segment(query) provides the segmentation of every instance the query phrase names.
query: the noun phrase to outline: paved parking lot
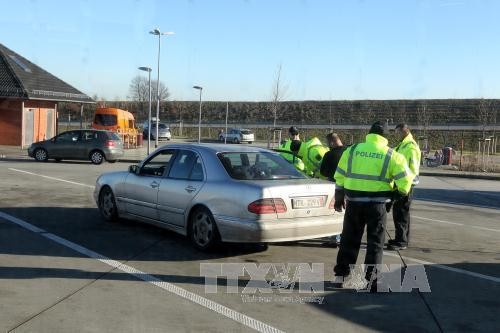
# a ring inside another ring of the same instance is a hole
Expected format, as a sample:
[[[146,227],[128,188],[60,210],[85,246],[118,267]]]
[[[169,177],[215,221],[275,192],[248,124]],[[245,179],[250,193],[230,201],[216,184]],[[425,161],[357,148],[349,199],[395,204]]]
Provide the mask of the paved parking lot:
[[[369,294],[332,288],[332,269],[337,253],[336,249],[325,247],[322,240],[268,246],[248,246],[230,245],[214,253],[206,254],[195,251],[186,239],[167,231],[130,221],[114,224],[101,221],[92,196],[94,181],[101,172],[126,169],[128,165],[124,163],[93,165],[87,162],[39,163],[29,160],[1,160],[0,165],[0,325],[0,330],[26,332],[60,332],[75,331],[98,332],[180,332],[259,331],[263,332],[410,331],[495,331],[499,325],[500,289],[500,181],[423,177],[413,207],[411,246],[402,253],[385,251],[384,264],[424,265],[431,292],[389,293]],[[237,293],[228,293],[226,285],[235,282],[230,279],[220,279],[216,293],[205,293],[205,278],[200,275],[200,264],[237,263],[257,266],[264,263],[316,263],[324,265],[324,292],[311,295],[324,297],[321,305],[302,297],[311,296],[294,289],[289,295],[282,290],[274,290],[272,294],[281,298],[265,299],[246,298],[241,283]],[[389,234],[393,234],[392,219],[388,218]],[[360,263],[365,255],[360,251]]]

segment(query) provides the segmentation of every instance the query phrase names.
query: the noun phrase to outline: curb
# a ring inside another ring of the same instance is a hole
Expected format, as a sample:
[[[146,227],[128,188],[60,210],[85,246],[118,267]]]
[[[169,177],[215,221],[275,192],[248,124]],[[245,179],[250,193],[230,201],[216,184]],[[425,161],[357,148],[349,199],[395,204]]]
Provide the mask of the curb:
[[[424,176],[443,177],[448,177],[463,178],[472,179],[493,180],[500,181],[500,175],[475,174],[466,174],[468,173],[463,174],[451,173],[429,172],[420,172],[420,176]]]

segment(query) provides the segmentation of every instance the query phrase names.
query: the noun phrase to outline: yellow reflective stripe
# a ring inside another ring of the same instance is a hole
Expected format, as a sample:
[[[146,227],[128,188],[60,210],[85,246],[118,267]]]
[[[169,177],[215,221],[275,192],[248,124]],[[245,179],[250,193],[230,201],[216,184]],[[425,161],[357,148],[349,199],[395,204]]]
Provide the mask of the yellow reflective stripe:
[[[380,181],[386,181],[390,182],[390,180],[385,178],[389,164],[393,151],[391,148],[389,148],[385,157],[381,173],[379,179],[380,177]]]
[[[356,145],[353,145],[349,152],[348,163],[347,170],[347,174],[349,177],[351,173],[352,175],[352,161],[354,153],[354,151],[356,148],[358,144],[354,144]]]
[[[394,180],[396,180],[406,177],[407,175],[406,171],[402,171],[404,172],[398,173],[398,174],[394,176]]]
[[[337,167],[336,172],[337,172],[342,175],[345,176],[346,176],[346,174],[345,170],[341,169],[343,168]]]

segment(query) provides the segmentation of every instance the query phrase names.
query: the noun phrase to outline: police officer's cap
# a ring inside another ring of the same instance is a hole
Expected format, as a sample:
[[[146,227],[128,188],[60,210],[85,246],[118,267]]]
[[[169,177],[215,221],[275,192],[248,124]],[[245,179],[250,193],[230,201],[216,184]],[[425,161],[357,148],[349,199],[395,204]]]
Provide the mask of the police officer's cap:
[[[291,126],[289,129],[289,134],[292,135],[298,135],[299,133],[299,131],[297,127],[295,126]]]
[[[383,124],[379,121],[378,121],[374,123],[373,123],[370,129],[369,133],[372,134],[377,134],[383,136],[385,136],[385,128]]]

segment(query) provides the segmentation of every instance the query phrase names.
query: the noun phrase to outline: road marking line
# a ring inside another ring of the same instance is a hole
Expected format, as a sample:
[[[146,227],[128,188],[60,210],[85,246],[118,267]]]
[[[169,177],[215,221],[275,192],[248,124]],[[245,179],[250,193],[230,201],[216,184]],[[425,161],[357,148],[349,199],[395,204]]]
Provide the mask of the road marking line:
[[[134,276],[137,278],[183,298],[222,315],[259,332],[268,333],[282,333],[283,331],[251,317],[231,309],[225,306],[194,293],[168,282],[162,281],[154,276],[141,271],[135,268],[119,262],[56,235],[48,232],[29,223],[20,219],[0,211],[0,217],[17,225],[40,235],[57,243],[112,267]]]
[[[462,226],[479,229],[482,230],[492,231],[496,232],[500,232],[500,229],[495,229],[478,226],[470,225],[459,223],[452,222],[448,221],[439,220],[435,219],[422,217],[413,215],[411,215],[411,217],[419,219],[431,221],[441,223],[455,225]]]
[[[400,257],[406,260],[413,261],[420,264],[434,267],[466,275],[487,280],[498,283],[500,283],[500,278],[495,277],[461,269],[452,267],[445,265],[422,260],[404,256]],[[400,258],[398,254],[390,252],[384,251],[384,255]]]
[[[75,185],[83,186],[85,187],[94,188],[95,186],[90,185],[77,182],[75,182],[59,178],[43,175],[27,171],[13,168],[8,168],[9,170],[23,173],[41,177],[44,178],[59,181],[69,183]]]
[[[465,206],[469,207],[473,207],[489,209],[493,209],[498,210],[500,207],[496,206],[489,206],[476,204],[459,202],[450,201],[434,199],[427,199],[423,198],[415,197],[414,201],[423,201],[427,203],[444,204],[455,205],[463,207]]]
[[[465,224],[459,223],[458,223],[447,221],[440,220],[429,218],[422,217],[413,215],[411,215],[411,217],[420,219],[425,220],[432,221],[440,223],[456,225],[462,226]]]

